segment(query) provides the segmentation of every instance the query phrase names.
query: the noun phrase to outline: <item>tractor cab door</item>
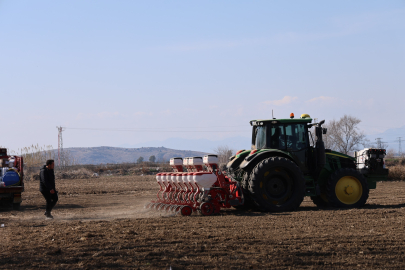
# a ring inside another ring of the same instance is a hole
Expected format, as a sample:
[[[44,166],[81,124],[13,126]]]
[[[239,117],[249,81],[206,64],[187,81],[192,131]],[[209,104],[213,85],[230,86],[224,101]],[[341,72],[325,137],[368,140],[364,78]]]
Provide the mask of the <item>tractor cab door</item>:
[[[306,124],[296,123],[286,124],[285,125],[286,149],[293,157],[296,162],[299,166],[303,173],[308,173],[307,158],[308,160],[308,151],[310,150]]]
[[[265,126],[254,126],[253,130],[252,139],[252,145],[251,149],[254,150],[258,150],[262,149],[266,147],[266,141],[267,127]]]

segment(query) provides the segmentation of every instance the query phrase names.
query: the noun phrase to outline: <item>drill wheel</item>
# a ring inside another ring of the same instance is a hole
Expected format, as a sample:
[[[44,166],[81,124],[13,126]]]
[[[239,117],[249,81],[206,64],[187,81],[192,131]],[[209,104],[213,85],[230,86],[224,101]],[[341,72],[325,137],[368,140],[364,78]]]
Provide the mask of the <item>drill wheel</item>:
[[[192,213],[192,208],[190,206],[184,205],[186,206],[182,206],[180,209],[180,212],[182,216],[190,216]]]
[[[212,203],[208,202],[205,202],[201,204],[200,209],[200,213],[205,216],[209,216],[213,214],[215,210],[214,205]]]

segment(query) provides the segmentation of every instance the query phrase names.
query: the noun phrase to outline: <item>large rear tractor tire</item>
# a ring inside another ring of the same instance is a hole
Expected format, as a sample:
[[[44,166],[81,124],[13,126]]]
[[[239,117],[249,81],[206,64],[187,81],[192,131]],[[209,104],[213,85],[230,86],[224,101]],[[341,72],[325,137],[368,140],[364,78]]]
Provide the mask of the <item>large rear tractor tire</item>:
[[[368,198],[369,194],[369,189],[368,184],[366,180],[362,174],[354,169],[344,168],[334,172],[329,179],[327,185],[326,189],[327,193],[327,199],[331,206],[341,208],[358,208],[364,206]]]
[[[258,208],[262,211],[273,212],[292,211],[297,209],[303,201],[305,194],[305,181],[302,172],[294,162],[286,158],[280,157],[271,157],[259,162],[253,170],[249,178],[249,189],[253,199]]]

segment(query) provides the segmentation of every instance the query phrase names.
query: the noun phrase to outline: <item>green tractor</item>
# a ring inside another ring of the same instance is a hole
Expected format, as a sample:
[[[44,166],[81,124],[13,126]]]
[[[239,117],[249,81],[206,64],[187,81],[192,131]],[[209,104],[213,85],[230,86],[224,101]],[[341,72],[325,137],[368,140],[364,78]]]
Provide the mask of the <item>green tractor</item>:
[[[351,208],[362,207],[367,201],[370,189],[376,189],[376,182],[386,180],[389,171],[384,166],[385,149],[377,149],[369,148],[356,152],[354,157],[325,148],[322,136],[327,133],[327,129],[322,127],[325,121],[314,123],[308,114],[304,114],[297,120],[292,113],[289,119],[252,120],[250,123],[253,128],[252,133],[252,150],[239,150],[235,156],[231,157],[227,165],[228,175],[241,184],[244,196],[244,207],[255,207],[262,211],[278,212],[283,211],[293,211],[299,207],[305,196],[310,196],[313,202],[319,207],[328,207]],[[310,132],[313,126],[315,131]]]

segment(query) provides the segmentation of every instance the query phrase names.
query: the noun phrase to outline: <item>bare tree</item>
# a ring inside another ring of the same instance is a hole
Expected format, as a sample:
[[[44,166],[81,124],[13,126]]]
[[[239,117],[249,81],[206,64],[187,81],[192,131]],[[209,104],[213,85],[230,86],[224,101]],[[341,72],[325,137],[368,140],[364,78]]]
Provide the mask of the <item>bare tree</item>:
[[[219,162],[221,164],[227,163],[229,159],[234,153],[235,151],[228,146],[219,146],[213,150],[218,156]]]
[[[389,159],[393,159],[395,157],[395,153],[396,154],[394,149],[390,148],[386,153],[386,158]]]
[[[336,150],[345,154],[348,154],[349,152],[358,150],[359,145],[364,146],[367,142],[364,132],[359,130],[358,126],[361,120],[353,116],[345,115],[338,120],[332,120],[328,122],[325,126],[328,130],[326,135],[324,137],[325,147],[329,149]]]

